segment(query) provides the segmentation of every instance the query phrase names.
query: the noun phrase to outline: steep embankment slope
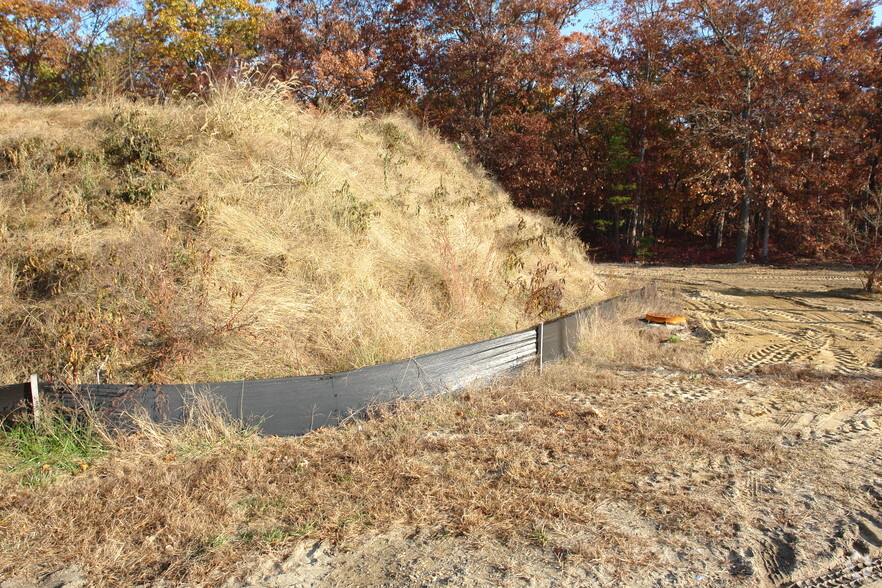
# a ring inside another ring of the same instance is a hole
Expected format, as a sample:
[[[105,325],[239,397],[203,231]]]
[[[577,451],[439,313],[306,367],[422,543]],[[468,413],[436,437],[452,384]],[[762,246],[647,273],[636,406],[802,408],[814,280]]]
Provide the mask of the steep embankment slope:
[[[378,119],[303,112],[270,91],[227,90],[205,105],[150,106],[128,104],[48,107],[0,106],[0,346],[0,382],[17,381],[33,370],[52,378],[93,382],[100,366],[104,381],[196,381],[283,376],[339,370],[404,357],[507,332],[537,321],[537,316],[578,307],[597,295],[595,279],[579,245],[569,231],[544,218],[512,208],[506,195],[453,148],[397,116]]]

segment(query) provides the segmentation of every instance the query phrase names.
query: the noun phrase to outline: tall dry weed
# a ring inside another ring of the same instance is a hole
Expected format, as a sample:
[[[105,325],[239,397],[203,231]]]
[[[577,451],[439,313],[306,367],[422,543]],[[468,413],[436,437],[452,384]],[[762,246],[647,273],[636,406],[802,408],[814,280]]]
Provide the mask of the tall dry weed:
[[[271,71],[266,72],[253,68],[245,68],[228,77],[208,79],[208,95],[206,99],[201,100],[196,112],[201,120],[199,131],[213,137],[230,138],[242,132],[259,134],[273,131],[280,128],[290,116],[291,112],[296,112],[300,110],[293,101],[294,95],[300,84],[295,76],[282,80]]]
[[[647,323],[644,317],[649,313],[683,314],[682,305],[674,295],[657,294],[650,297],[629,297],[617,305],[614,315],[598,320],[589,314],[581,325],[581,339],[579,347],[579,357],[588,364],[607,367],[618,366],[660,367],[701,371],[709,367],[709,359],[705,351],[702,339],[692,335],[693,326],[669,327]]]
[[[133,433],[111,436],[112,446],[118,451],[132,454],[144,451],[151,453],[163,453],[167,455],[185,455],[189,457],[207,454],[223,446],[238,447],[254,439],[257,433],[257,423],[247,423],[232,417],[223,401],[206,389],[191,387],[184,395],[181,419],[175,422],[157,423],[144,411],[136,409],[127,415],[131,422]]]

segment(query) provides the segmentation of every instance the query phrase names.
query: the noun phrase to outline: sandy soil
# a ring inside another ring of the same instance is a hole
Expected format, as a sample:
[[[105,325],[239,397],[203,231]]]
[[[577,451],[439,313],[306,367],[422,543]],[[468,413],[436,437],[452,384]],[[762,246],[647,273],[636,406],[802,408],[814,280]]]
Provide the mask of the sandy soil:
[[[792,460],[802,462],[802,467],[747,469],[737,456],[724,455],[705,463],[673,464],[667,469],[635,483],[641,490],[670,499],[674,511],[682,494],[706,500],[717,522],[709,532],[707,520],[696,520],[693,530],[688,516],[705,519],[705,512],[686,513],[680,523],[666,524],[665,511],[647,513],[639,502],[612,501],[598,506],[597,519],[571,527],[574,542],[596,542],[599,554],[572,558],[566,550],[550,545],[503,544],[460,537],[440,537],[430,530],[409,530],[381,535],[334,550],[321,544],[307,545],[285,554],[252,556],[241,564],[239,575],[221,584],[229,588],[248,586],[685,586],[882,586],[882,455],[879,426],[882,410],[839,402],[801,403],[790,385],[780,387],[754,379],[714,378],[704,382],[685,374],[664,372],[632,379],[622,372],[617,380],[629,400],[642,394],[665,395],[673,403],[712,403],[714,394],[736,395],[744,428],[770,432]],[[844,383],[813,384],[801,389],[831,398]]]
[[[734,372],[773,363],[801,363],[844,374],[882,375],[882,302],[882,298],[868,295],[860,290],[860,276],[851,269],[826,269],[784,270],[753,266],[681,268],[612,266],[605,268],[610,276],[658,280],[660,285],[680,290],[686,298],[684,305],[691,318],[701,322],[714,336],[710,356],[727,362],[729,371]]]
[[[612,405],[664,402],[672,412],[696,405],[725,416],[720,425],[768,447],[769,458],[763,463],[735,452],[695,459],[689,446],[682,447],[683,459],[633,481],[633,498],[598,502],[594,518],[554,530],[555,540],[509,543],[446,535],[442,529],[402,529],[335,547],[320,543],[301,545],[291,550],[244,556],[237,573],[209,583],[232,588],[247,586],[693,586],[882,586],[882,300],[859,293],[860,280],[853,272],[837,270],[783,270],[751,267],[673,268],[602,266],[601,272],[625,282],[651,280],[680,295],[692,328],[663,344],[693,344],[711,356],[710,367],[697,369],[661,367],[599,369],[591,387],[571,391],[572,399],[602,412]]]
[[[639,402],[642,395],[666,398],[674,411],[680,403],[705,403],[709,410],[731,411],[745,431],[767,435],[783,456],[782,468],[746,469],[737,456],[721,455],[710,463],[694,464],[688,459],[635,484],[652,493],[675,496],[682,493],[705,494],[723,516],[712,534],[686,524],[666,528],[637,504],[613,503],[601,505],[599,520],[571,531],[607,550],[611,541],[599,539],[605,532],[619,543],[594,558],[569,558],[565,549],[534,545],[509,545],[411,530],[380,536],[336,551],[319,544],[302,547],[277,559],[255,556],[227,586],[506,586],[831,586],[882,586],[882,407],[877,399],[882,389],[882,300],[860,293],[860,277],[850,270],[785,270],[751,267],[680,268],[604,266],[601,271],[618,280],[658,280],[663,289],[677,292],[693,327],[690,337],[699,337],[718,370],[702,373],[666,369],[642,370],[614,369],[598,380],[598,387],[616,391],[620,402]],[[603,405],[596,393],[584,398],[594,406]],[[798,366],[815,368],[814,372],[799,373]],[[863,389],[863,398],[846,392]]]

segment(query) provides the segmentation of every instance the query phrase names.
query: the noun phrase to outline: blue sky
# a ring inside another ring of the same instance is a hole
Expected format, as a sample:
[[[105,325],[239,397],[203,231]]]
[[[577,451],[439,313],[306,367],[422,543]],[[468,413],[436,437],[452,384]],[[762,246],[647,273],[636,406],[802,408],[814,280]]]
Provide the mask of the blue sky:
[[[584,30],[589,27],[594,23],[604,18],[607,18],[612,14],[605,3],[587,9],[583,11],[577,16],[577,21],[571,26],[567,28],[570,30]],[[882,24],[882,6],[874,6],[874,16],[873,23],[876,27]]]

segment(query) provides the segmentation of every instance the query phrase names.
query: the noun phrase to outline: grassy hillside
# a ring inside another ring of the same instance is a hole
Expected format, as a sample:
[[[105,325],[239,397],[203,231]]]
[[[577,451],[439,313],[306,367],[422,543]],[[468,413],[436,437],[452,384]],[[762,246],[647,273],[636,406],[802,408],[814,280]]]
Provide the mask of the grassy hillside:
[[[514,209],[504,193],[450,145],[399,117],[365,118],[302,111],[283,98],[284,85],[261,90],[241,86],[220,88],[209,103],[162,106],[126,104],[39,107],[0,104],[0,382],[21,381],[29,372],[69,381],[95,382],[100,367],[103,382],[194,381],[285,376],[334,371],[400,358],[509,332],[598,297],[597,285],[578,241],[564,228],[543,217]]]

